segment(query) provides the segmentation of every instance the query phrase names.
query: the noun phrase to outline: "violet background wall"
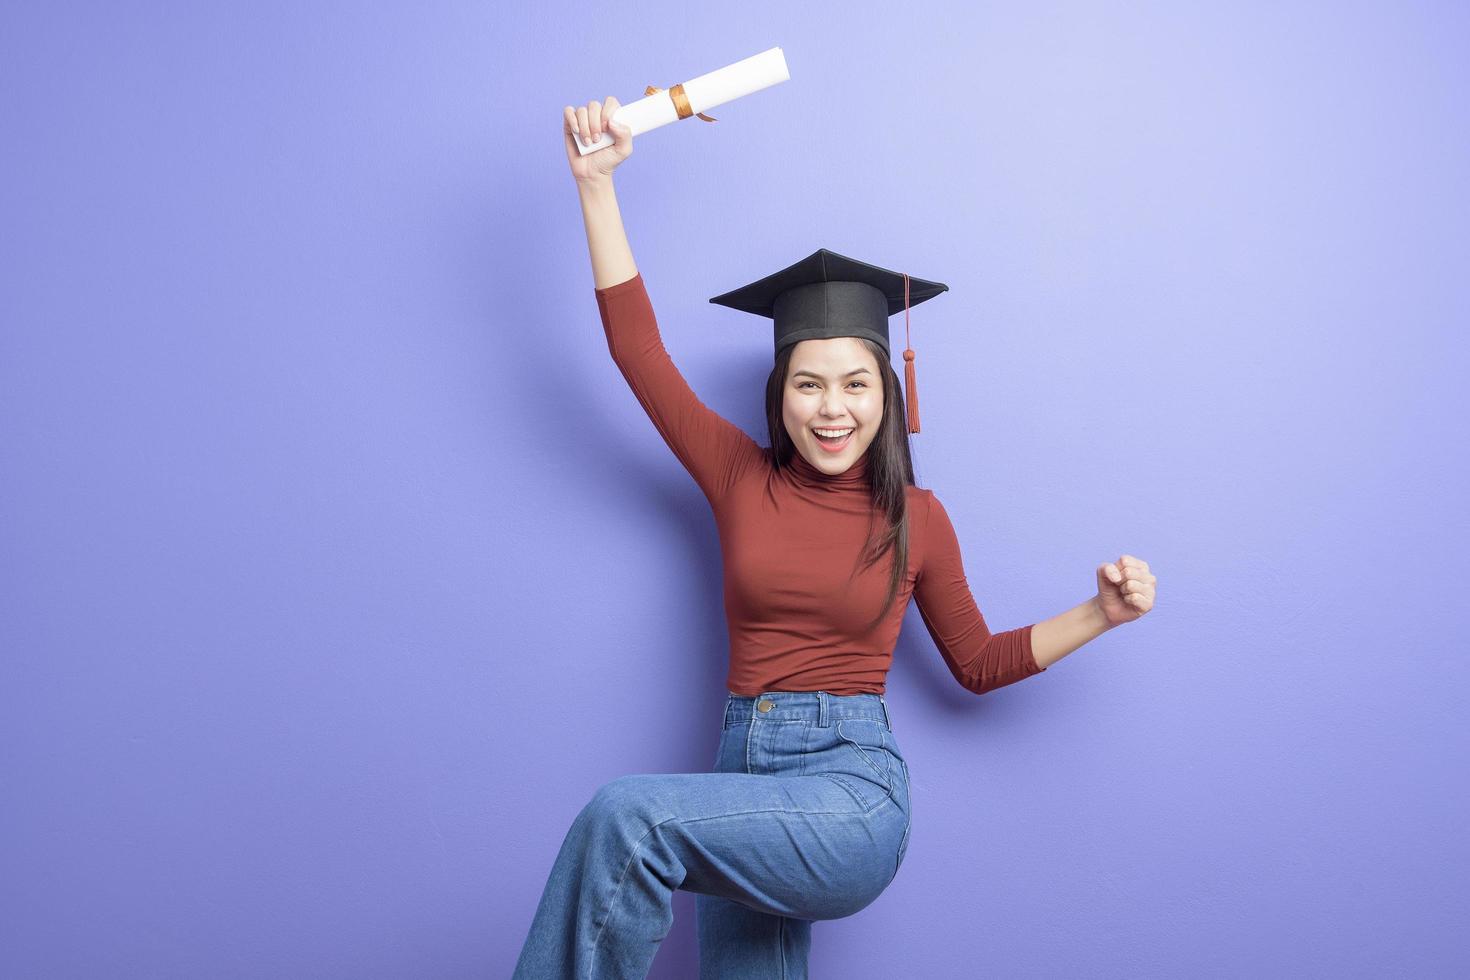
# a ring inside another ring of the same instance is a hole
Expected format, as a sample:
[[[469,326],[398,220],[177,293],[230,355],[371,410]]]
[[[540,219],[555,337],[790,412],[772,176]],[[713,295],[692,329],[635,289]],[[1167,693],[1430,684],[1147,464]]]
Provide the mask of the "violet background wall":
[[[763,440],[759,395],[770,357],[769,324],[706,301],[823,246],[950,284],[951,292],[914,312],[924,431],[913,439],[919,482],[940,492],[958,528],[976,600],[996,630],[1046,619],[1092,595],[1096,564],[1133,553],[1159,575],[1158,608],[1027,681],[976,699],[953,681],[911,607],[886,694],[914,778],[911,850],[894,885],[861,914],[816,926],[813,975],[872,977],[1452,976],[1467,969],[1466,397],[1470,194],[1463,5],[1427,3],[681,4],[562,4],[24,4],[0,12],[0,258],[0,973],[8,977],[506,977],[567,824],[600,783],[628,772],[703,771],[712,763],[727,666],[717,536],[706,502],[653,429],[608,357],[559,128],[562,106],[671,84],[780,44],[791,81],[644,138],[616,177],[625,221],[673,356],[706,402]],[[682,892],[654,977],[695,975],[694,898]]]

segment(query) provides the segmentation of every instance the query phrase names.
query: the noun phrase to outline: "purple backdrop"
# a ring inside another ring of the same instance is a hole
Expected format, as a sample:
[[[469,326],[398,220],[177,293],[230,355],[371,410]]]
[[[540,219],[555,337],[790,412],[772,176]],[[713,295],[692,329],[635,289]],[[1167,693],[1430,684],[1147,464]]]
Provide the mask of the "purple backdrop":
[[[1026,682],[977,698],[955,684],[911,607],[887,695],[913,775],[914,828],[904,870],[872,907],[815,928],[814,974],[869,977],[1449,976],[1467,969],[1466,472],[1470,129],[1464,49],[1470,14],[1454,4],[756,4],[734,9],[662,2],[598,12],[573,4],[8,4],[0,16],[0,118],[5,136],[0,287],[0,975],[30,977],[507,976],[568,823],[600,783],[629,772],[702,771],[712,763],[727,665],[716,532],[705,500],[653,429],[608,357],[559,128],[562,106],[674,83],[780,44],[791,81],[644,138],[617,178],[624,217],[672,354],[705,401],[759,437],[770,325],[706,300],[824,246],[951,285],[913,317],[925,429],[914,441],[919,481],[942,495],[959,531],[972,587],[993,629],[1038,622],[1092,595],[1095,565],[1131,552],[1159,575],[1158,608]],[[654,977],[694,975],[693,896],[682,892]]]

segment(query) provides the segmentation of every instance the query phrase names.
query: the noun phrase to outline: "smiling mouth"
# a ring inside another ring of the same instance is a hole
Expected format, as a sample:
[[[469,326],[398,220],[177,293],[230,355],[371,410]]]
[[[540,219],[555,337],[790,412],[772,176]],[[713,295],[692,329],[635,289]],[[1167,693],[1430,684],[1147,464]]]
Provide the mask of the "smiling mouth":
[[[829,451],[838,451],[845,447],[855,431],[854,426],[842,435],[836,436],[827,436],[822,434],[815,429],[811,429],[820,446]]]

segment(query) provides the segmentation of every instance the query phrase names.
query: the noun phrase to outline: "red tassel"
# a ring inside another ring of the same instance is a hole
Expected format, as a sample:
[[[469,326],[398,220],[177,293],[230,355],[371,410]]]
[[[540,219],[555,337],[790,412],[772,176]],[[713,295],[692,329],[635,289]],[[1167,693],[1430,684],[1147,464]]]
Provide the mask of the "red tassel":
[[[909,341],[909,276],[904,272],[906,345],[904,353],[905,369],[906,411],[908,422],[908,432],[913,433],[920,433],[920,424],[915,372],[915,360],[916,354]]]
[[[905,368],[906,403],[908,422],[908,432],[917,434],[920,430],[919,412],[918,407],[914,363],[915,353],[911,348],[904,351]]]

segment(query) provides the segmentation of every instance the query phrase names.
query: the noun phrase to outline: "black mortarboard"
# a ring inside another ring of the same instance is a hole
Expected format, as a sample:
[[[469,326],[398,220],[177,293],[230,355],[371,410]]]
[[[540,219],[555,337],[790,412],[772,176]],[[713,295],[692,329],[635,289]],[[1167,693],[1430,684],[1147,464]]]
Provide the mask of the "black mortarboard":
[[[898,273],[821,248],[800,261],[766,277],[708,300],[714,303],[774,319],[775,354],[800,340],[850,336],[874,340],[891,356],[887,318],[904,310],[907,345],[908,309],[948,290],[947,285]],[[904,351],[908,425],[910,433],[920,431],[914,372],[914,352],[910,346]]]

